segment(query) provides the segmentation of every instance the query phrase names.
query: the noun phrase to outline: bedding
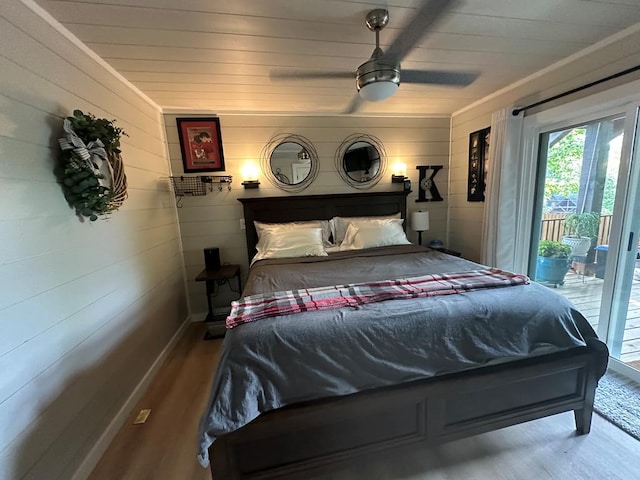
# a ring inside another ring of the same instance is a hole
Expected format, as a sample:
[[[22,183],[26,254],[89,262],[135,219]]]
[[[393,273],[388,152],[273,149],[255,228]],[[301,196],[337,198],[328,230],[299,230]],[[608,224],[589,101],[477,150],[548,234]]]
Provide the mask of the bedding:
[[[391,219],[383,222],[376,222],[354,221],[349,223],[343,240],[340,246],[340,250],[353,250],[395,245],[406,245],[410,244],[402,227],[402,219]]]
[[[209,402],[200,424],[199,459],[204,466],[208,463],[208,447],[220,436],[240,428],[264,412],[300,402],[343,395],[432,377],[438,375],[584,346],[596,337],[589,324],[570,302],[551,290],[535,283],[504,288],[472,291],[453,295],[390,301],[268,318],[228,330]],[[394,278],[480,269],[487,267],[425,248],[408,245],[339,252],[323,257],[314,257],[261,260],[252,267],[243,295],[319,287],[351,282],[369,282]]]
[[[343,241],[345,237],[347,229],[350,223],[354,222],[369,223],[384,223],[390,220],[399,220],[401,224],[405,221],[401,217],[401,213],[399,212],[395,214],[389,215],[358,217],[347,217],[335,216],[330,221],[330,226],[334,245],[340,245]]]
[[[331,237],[332,234],[329,220],[312,220],[310,221],[302,221],[278,223],[269,223],[254,221],[254,225],[259,239],[266,232],[281,232],[283,233],[293,228],[322,228],[322,238],[324,246],[328,247],[332,246]]]
[[[328,310],[343,307],[354,307],[382,301],[432,297],[440,295],[448,295],[488,288],[496,288],[529,283],[528,277],[496,269],[485,269],[452,273],[428,275],[401,279],[385,280],[321,287],[299,289],[247,296],[240,300],[232,302],[232,310],[226,321],[226,328],[234,328],[240,325],[266,318],[310,311]]]
[[[264,229],[256,246],[257,252],[252,262],[252,264],[259,260],[271,258],[301,257],[312,256],[326,256],[327,254],[324,247],[321,228],[309,228],[273,229]]]

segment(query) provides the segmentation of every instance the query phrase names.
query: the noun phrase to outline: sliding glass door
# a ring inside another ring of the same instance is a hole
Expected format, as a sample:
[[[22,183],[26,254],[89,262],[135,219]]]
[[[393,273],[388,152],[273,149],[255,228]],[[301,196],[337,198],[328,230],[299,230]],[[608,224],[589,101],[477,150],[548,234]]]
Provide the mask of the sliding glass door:
[[[629,133],[634,139],[629,149],[629,166],[621,172],[619,183],[620,192],[616,200],[617,204],[614,219],[618,220],[612,226],[615,238],[610,252],[615,263],[607,267],[605,274],[606,291],[611,300],[602,316],[608,320],[602,323],[598,331],[599,336],[607,341],[611,357],[620,363],[613,364],[623,370],[630,366],[634,371],[625,371],[639,380],[640,376],[636,372],[640,371],[640,242],[639,238],[640,224],[640,129],[638,122],[638,109],[636,109],[635,121],[627,126]]]
[[[597,331],[601,339],[606,339],[613,358],[626,365],[640,370],[640,264],[637,259],[640,216],[639,183],[640,158],[637,146],[637,105],[614,113],[582,121],[575,119],[542,131],[539,136],[537,183],[529,267],[530,276],[572,300]]]

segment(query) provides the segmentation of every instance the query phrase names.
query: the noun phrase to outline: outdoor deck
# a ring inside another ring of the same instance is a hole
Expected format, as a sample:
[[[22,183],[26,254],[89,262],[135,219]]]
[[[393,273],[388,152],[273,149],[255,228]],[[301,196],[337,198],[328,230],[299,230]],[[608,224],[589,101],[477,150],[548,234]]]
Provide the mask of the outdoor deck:
[[[571,270],[566,274],[564,285],[557,287],[556,291],[571,300],[588,320],[591,325],[597,330],[602,290],[604,281],[594,276],[583,276]],[[620,360],[640,370],[640,281],[637,274],[633,283],[624,336],[621,356]]]

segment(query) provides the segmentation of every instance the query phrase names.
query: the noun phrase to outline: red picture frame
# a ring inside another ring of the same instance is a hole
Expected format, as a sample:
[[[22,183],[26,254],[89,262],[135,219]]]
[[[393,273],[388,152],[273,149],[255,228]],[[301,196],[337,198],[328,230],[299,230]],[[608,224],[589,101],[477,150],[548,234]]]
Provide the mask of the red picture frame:
[[[215,117],[197,117],[193,118],[176,118],[184,171],[186,173],[190,173],[224,171],[225,167],[219,118]]]

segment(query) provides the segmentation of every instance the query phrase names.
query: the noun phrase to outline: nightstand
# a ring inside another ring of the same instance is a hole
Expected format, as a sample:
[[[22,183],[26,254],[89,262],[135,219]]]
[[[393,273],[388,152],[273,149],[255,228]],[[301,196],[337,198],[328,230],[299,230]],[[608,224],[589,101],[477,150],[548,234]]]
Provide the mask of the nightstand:
[[[205,322],[209,323],[205,339],[215,338],[224,336],[226,331],[224,318],[220,320],[216,319],[214,313],[215,309],[214,300],[218,293],[220,286],[227,284],[232,291],[241,294],[242,288],[240,266],[235,264],[222,265],[218,270],[202,270],[195,279],[197,281],[204,281],[206,286],[208,313]],[[237,282],[237,291],[231,284],[235,278]]]

